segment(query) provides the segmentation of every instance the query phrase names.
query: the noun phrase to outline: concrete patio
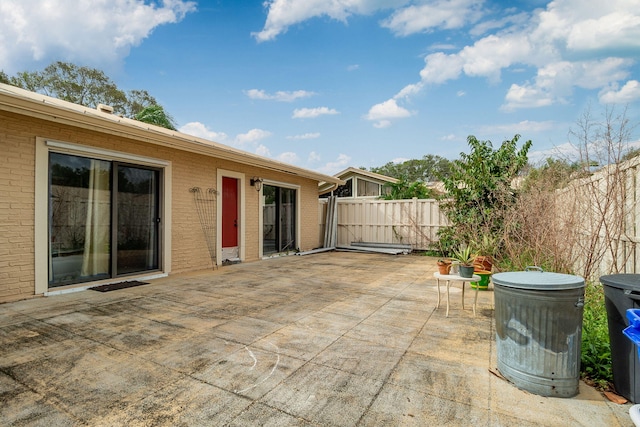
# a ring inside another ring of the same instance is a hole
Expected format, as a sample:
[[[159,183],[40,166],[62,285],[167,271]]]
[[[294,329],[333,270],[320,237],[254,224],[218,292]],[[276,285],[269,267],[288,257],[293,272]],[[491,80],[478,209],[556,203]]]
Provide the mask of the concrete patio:
[[[459,284],[452,287],[450,316],[446,318],[443,303],[436,311],[435,259],[418,256],[395,256],[336,252],[278,258],[156,280],[147,285],[104,293],[85,291],[0,305],[0,426],[63,426],[70,425],[113,426],[380,426],[384,425],[561,426],[632,426],[626,405],[611,404],[599,392],[581,383],[579,395],[571,399],[547,398],[524,392],[488,371],[496,366],[492,290],[480,292],[477,316],[472,313],[473,292],[466,292],[465,310],[461,309]]]

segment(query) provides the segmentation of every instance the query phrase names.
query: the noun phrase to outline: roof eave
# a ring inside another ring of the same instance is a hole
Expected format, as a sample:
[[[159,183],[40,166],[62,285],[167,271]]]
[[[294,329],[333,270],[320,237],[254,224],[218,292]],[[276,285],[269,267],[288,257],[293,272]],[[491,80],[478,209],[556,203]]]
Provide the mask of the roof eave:
[[[78,127],[126,137],[153,144],[236,162],[314,180],[319,182],[344,183],[338,178],[266,158],[201,138],[138,121],[121,117],[28,91],[8,85],[0,84],[0,110],[2,110]]]

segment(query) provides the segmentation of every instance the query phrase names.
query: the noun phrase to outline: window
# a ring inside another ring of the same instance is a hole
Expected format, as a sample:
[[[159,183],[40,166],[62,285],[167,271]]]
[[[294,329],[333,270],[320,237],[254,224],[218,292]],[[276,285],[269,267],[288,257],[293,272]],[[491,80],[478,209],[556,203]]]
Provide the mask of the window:
[[[140,272],[159,269],[160,186],[161,169],[74,155],[49,152],[49,212],[48,216],[49,248],[49,263],[48,286],[54,287],[103,279]]]
[[[374,182],[369,181],[359,178],[358,177],[357,188],[357,193],[358,197],[380,196],[380,185]]]
[[[338,186],[333,192],[335,196],[340,197],[353,197],[353,193],[352,188],[353,179],[349,178],[351,179],[346,180],[345,184],[343,185]]]

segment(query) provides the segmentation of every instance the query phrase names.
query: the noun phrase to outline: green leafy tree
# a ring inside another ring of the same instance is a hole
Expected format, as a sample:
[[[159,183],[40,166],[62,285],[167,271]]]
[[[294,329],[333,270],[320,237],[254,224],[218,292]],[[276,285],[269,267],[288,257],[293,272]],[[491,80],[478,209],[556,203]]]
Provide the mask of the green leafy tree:
[[[135,114],[135,119],[146,123],[152,124],[176,131],[174,119],[166,113],[162,107],[158,105],[153,105],[146,107],[136,115]]]
[[[131,90],[127,92],[127,103],[125,107],[125,116],[127,117],[134,118],[146,108],[150,107],[155,106],[162,108],[156,99],[152,96],[145,90]]]
[[[11,77],[0,71],[0,82],[5,82],[24,89],[54,97],[92,108],[96,108],[98,104],[105,104],[113,107],[114,113],[126,117],[140,120],[175,130],[175,122],[154,97],[144,90],[133,90],[126,92],[120,89],[103,71],[70,63],[58,61],[51,64],[41,71],[28,72],[22,71]]]
[[[578,177],[582,168],[576,163],[570,163],[562,159],[547,158],[542,166],[531,168],[528,173],[522,187],[524,190],[528,191],[534,188],[538,188],[542,187],[546,190],[555,190],[563,187],[572,179]]]
[[[29,72],[20,72],[12,79],[12,83],[25,89],[41,93],[74,103],[94,108],[100,103],[112,106],[115,113],[125,114],[126,110],[127,98],[125,92],[119,89],[115,83],[101,71],[93,68],[78,66],[74,64],[59,61],[49,65],[43,71]]]
[[[438,180],[442,177],[448,175],[450,171],[451,163],[448,159],[435,155],[426,155],[419,159],[414,159],[405,161],[401,163],[390,162],[380,167],[372,167],[369,171],[403,180],[406,182],[428,182]]]
[[[7,84],[11,84],[10,78],[9,77],[4,71],[0,70],[0,83]]]
[[[450,227],[443,228],[439,235],[448,250],[461,244],[477,240],[483,235],[495,238],[502,237],[505,215],[516,200],[516,192],[512,185],[513,181],[527,165],[527,154],[532,144],[530,140],[525,142],[521,149],[517,148],[520,135],[515,135],[513,139],[504,141],[499,148],[494,149],[490,141],[481,141],[472,135],[467,138],[471,153],[461,153],[460,158],[452,163],[451,174],[442,180],[449,200],[442,205],[444,211],[451,223]]]
[[[421,199],[425,199],[434,198],[435,195],[431,189],[427,188],[424,183],[415,181],[413,182],[408,182],[402,179],[401,179],[396,183],[385,184],[392,190],[387,194],[381,196],[382,199],[387,200],[399,200],[416,198]]]

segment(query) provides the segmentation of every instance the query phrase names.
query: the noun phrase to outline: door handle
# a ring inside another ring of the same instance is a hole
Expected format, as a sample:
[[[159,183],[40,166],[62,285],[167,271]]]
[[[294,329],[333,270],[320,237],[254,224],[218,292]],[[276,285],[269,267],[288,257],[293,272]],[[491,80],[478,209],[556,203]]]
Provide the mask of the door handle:
[[[234,227],[237,227],[238,226],[237,221],[237,219],[235,219],[234,222]]]

